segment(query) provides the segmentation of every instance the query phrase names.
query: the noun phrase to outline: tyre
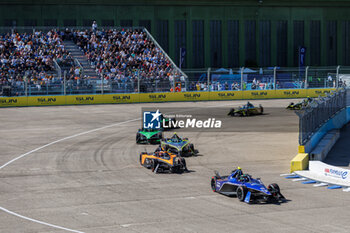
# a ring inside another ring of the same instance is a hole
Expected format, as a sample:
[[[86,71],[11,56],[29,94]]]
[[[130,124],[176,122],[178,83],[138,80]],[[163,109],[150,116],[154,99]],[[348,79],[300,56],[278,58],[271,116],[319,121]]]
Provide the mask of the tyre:
[[[140,138],[138,134],[136,136],[136,143],[139,144],[140,144]]]
[[[235,114],[235,110],[236,109],[232,108],[227,115],[232,116],[236,115]]]
[[[139,157],[139,159],[140,165],[144,165],[142,163],[142,152]]]
[[[247,191],[245,187],[241,186],[240,185],[237,189],[237,197],[240,201],[244,201],[245,197],[247,193]]]
[[[192,153],[195,153],[194,145],[192,144],[190,144],[189,147]]]
[[[211,188],[213,192],[217,192],[216,189],[217,178],[216,177],[212,177],[211,182]]]
[[[156,160],[152,159],[151,162],[151,168],[152,172],[155,172],[155,170],[157,166],[158,162]]]
[[[280,189],[278,185],[279,184],[273,183],[268,186],[268,191],[274,196],[276,196],[280,193]]]
[[[181,166],[184,171],[187,171],[186,160],[183,158],[179,158],[179,164],[183,165]]]

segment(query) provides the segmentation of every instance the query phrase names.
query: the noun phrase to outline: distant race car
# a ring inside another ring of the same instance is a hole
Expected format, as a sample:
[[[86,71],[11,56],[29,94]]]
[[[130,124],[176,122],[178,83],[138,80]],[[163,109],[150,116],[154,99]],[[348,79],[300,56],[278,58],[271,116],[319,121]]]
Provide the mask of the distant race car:
[[[249,174],[243,174],[242,170],[238,166],[238,168],[231,172],[231,174],[227,176],[220,176],[218,172],[215,172],[215,176],[211,180],[211,187],[213,191],[229,196],[235,196],[241,201],[245,201],[246,203],[259,202],[277,202],[285,200],[284,196],[280,193],[280,189],[278,185],[274,183],[269,185],[267,189],[259,178],[253,179]]]
[[[161,146],[162,150],[171,152],[172,153],[176,154],[179,156],[190,156],[195,155],[199,153],[198,150],[194,149],[194,145],[193,144],[189,142],[188,138],[183,138],[179,137],[175,132],[174,135],[170,138],[165,138],[161,140]]]
[[[296,104],[295,105],[292,101],[286,108],[286,109],[293,110],[300,110],[304,107],[305,107],[310,103],[314,100],[313,99],[309,97],[307,97],[307,98],[300,102]]]
[[[286,109],[293,110],[298,110],[302,109],[303,105],[303,102],[302,102],[295,104],[292,102],[286,107]]]
[[[247,102],[247,104],[243,106],[236,110],[233,108],[231,108],[231,109],[227,115],[232,116],[247,116],[258,115],[262,115],[264,111],[264,110],[262,106],[263,105],[259,105],[259,107],[255,107],[254,105],[249,102]]]
[[[186,162],[184,158],[179,157],[175,154],[170,153],[165,151],[156,151],[153,153],[142,152],[140,155],[140,164],[145,167],[153,170],[151,171],[155,173],[160,172],[165,172],[167,171],[171,173],[178,173],[182,172],[187,171]]]
[[[139,144],[159,144],[162,138],[163,138],[163,134],[161,130],[157,129],[147,129],[141,128],[143,129],[139,129],[136,136],[136,143]]]

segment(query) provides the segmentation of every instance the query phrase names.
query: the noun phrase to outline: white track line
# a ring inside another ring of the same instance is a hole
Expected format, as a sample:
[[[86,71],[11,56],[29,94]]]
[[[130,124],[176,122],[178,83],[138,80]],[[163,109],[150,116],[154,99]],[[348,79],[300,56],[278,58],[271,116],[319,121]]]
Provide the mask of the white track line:
[[[51,227],[55,228],[72,232],[79,233],[84,233],[84,232],[71,229],[63,227],[56,225],[55,225],[45,222],[30,218],[16,213],[6,209],[2,207],[0,207],[0,211],[1,210],[5,212],[18,217],[24,219],[37,223]]]
[[[83,135],[101,130],[123,124],[136,121],[141,119],[142,118],[139,118],[135,119],[122,122],[120,122],[110,125],[87,131],[70,136],[60,139],[37,148],[19,156],[9,161],[0,167],[0,170],[14,162],[24,157],[42,149],[54,144],[73,138]],[[9,210],[5,208],[0,206],[0,210],[1,210],[7,213],[18,217],[23,219],[37,223],[51,227],[71,232],[80,233],[84,233],[84,232],[71,229],[52,224],[34,219],[24,216]]]

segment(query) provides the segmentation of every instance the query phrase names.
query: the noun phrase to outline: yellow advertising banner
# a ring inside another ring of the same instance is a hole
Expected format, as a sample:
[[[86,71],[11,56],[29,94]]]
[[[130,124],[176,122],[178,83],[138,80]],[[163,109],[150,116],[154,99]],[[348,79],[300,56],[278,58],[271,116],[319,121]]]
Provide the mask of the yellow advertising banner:
[[[28,106],[48,106],[61,105],[65,105],[66,103],[66,97],[64,96],[31,96],[29,97],[28,98]]]
[[[28,106],[27,99],[27,97],[0,97],[0,107],[13,107],[24,106]]]
[[[236,91],[225,91],[203,92],[178,92],[174,93],[170,92],[162,93],[144,93],[116,94],[94,95],[79,95],[57,96],[41,96],[19,97],[0,97],[0,107],[23,106],[42,106],[59,105],[98,104],[131,103],[148,102],[159,102],[182,101],[196,101],[219,100],[259,99],[288,98],[299,98],[324,96],[325,94],[337,90],[334,88],[328,88],[324,89],[295,89],[273,90]]]
[[[139,102],[161,102],[172,101],[170,97],[171,94],[174,94],[172,93],[142,93],[140,94],[139,95]]]
[[[135,103],[139,102],[139,94],[107,94],[101,96],[103,103],[109,104],[120,103]]]
[[[208,92],[177,92],[179,93],[174,93],[176,99],[173,101],[205,101],[209,100],[209,96]]]
[[[275,98],[303,98],[307,96],[306,89],[285,89],[283,90],[276,90],[275,93]]]
[[[265,99],[276,98],[275,95],[275,90],[260,90],[258,91],[243,91],[243,99]]]
[[[215,91],[213,92],[209,92],[209,100],[233,100],[242,99],[242,92],[240,91]]]
[[[312,97],[324,96],[326,93],[330,93],[332,91],[336,91],[336,89],[334,88],[326,88],[324,89],[307,89],[307,96]]]
[[[89,104],[96,104],[103,103],[103,100],[102,95],[70,95],[66,96],[66,104],[68,105],[72,105]]]

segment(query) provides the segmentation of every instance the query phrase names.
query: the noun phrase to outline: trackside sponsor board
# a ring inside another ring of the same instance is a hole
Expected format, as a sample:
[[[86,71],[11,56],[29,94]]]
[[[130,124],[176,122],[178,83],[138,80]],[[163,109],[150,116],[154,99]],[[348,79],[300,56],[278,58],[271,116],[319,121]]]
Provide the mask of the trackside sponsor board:
[[[305,97],[307,96],[306,91],[306,89],[286,89],[284,90],[276,90],[275,93],[275,98],[298,98]]]
[[[70,96],[66,96],[66,104],[69,105],[87,104],[93,104],[102,103],[102,99],[101,96],[103,95],[74,95]]]
[[[229,100],[242,99],[242,92],[240,91],[217,91],[213,92],[209,92],[209,99],[212,100]]]
[[[102,101],[104,103],[112,104],[113,103],[135,103],[139,102],[139,95],[137,94],[107,94],[105,95],[101,95]]]
[[[66,103],[66,97],[64,96],[30,96],[32,97],[28,97],[28,105],[31,106],[46,106],[61,105],[65,105]]]
[[[325,94],[336,90],[333,88],[329,88],[325,89],[297,89],[275,90],[236,91],[225,91],[203,92],[178,92],[174,93],[170,92],[160,93],[148,93],[114,94],[78,95],[56,96],[40,96],[18,97],[0,97],[0,107],[23,106],[59,105],[94,104],[128,103],[151,102],[185,101],[197,101],[220,100],[256,99],[290,98],[299,98],[324,96]]]
[[[27,97],[0,97],[0,107],[7,107],[26,106],[28,105],[27,101]]]
[[[140,94],[139,95],[139,102],[160,102],[171,101],[169,97],[169,93],[142,93]]]
[[[330,93],[332,91],[336,91],[336,89],[334,88],[328,88],[326,89],[307,89],[307,96],[312,97],[324,96],[326,93]]]
[[[275,98],[275,90],[260,90],[256,91],[243,91],[243,99],[264,99]]]
[[[182,92],[178,93],[173,93],[177,95],[176,97],[179,96],[179,101],[202,101],[209,100],[209,97],[208,92]]]
[[[350,186],[350,170],[330,165],[327,164],[319,161],[310,161],[309,164],[309,168],[310,172],[316,173],[321,176],[322,176],[326,179],[328,179],[332,180],[333,179],[341,181],[339,182],[349,183]]]

